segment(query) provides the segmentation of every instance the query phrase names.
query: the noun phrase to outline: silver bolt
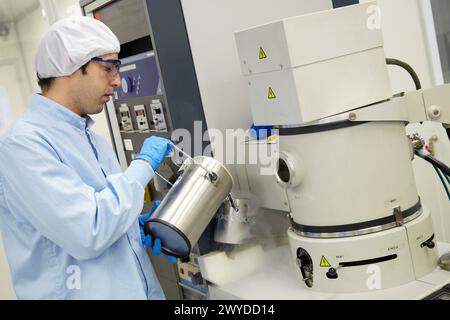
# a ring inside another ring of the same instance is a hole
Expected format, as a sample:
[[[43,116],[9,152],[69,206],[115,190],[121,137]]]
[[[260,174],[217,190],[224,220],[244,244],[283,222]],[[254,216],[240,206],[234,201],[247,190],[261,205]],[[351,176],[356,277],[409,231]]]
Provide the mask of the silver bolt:
[[[348,119],[351,121],[355,121],[357,117],[355,113],[354,114],[353,112],[349,114]]]
[[[440,117],[441,115],[441,111],[439,106],[433,105],[429,107],[428,114],[430,118],[435,119]]]

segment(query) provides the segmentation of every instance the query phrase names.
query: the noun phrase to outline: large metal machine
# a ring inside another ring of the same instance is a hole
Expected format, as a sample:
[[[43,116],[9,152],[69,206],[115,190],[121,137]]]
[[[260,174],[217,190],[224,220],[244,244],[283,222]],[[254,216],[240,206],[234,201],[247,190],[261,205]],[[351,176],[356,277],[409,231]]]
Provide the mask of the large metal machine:
[[[368,25],[372,2],[359,5],[357,1],[239,0],[219,1],[191,0],[81,0],[83,12],[103,21],[117,34],[122,46],[122,85],[107,106],[107,116],[119,160],[125,169],[140,148],[144,139],[153,134],[170,138],[192,156],[211,155],[225,164],[233,177],[239,212],[225,203],[207,227],[188,260],[179,261],[176,268],[162,259],[151,257],[166,296],[172,299],[197,299],[209,296],[213,298],[308,298],[312,292],[342,295],[365,291],[369,294],[382,289],[411,285],[416,298],[450,281],[450,273],[437,268],[439,254],[429,211],[418,195],[411,164],[415,151],[420,154],[420,139],[406,137],[405,124],[427,120],[450,123],[450,89],[446,86],[394,95],[390,87],[380,28]],[[159,178],[148,186],[146,210],[152,200],[164,198],[178,174],[181,157],[176,153],[173,158],[167,159],[158,173],[169,181]],[[255,139],[246,130],[253,123],[260,126],[276,126],[272,137]],[[262,289],[275,281],[284,295],[271,290],[263,297],[246,294],[255,291],[255,280]],[[417,282],[427,276],[433,277],[426,285]],[[225,141],[231,128],[233,142]],[[245,155],[243,162],[236,158],[241,153]],[[191,141],[180,130],[190,133]]]
[[[348,7],[284,19],[235,33],[243,75],[248,84],[254,122],[258,125],[275,125],[278,130],[279,151],[275,177],[278,183],[285,191],[289,212],[288,244],[300,287],[320,293],[351,294],[392,288],[413,283],[434,272],[438,266],[439,255],[429,209],[422,202],[417,192],[411,162],[415,155],[424,156],[423,144],[417,136],[407,138],[405,127],[408,123],[434,121],[446,124],[450,123],[450,86],[446,85],[430,89],[393,95],[389,81],[387,64],[395,62],[405,67],[413,76],[416,83],[420,86],[417,76],[408,65],[385,57],[380,28],[371,28],[368,12],[377,2],[369,2]],[[202,258],[202,268],[207,270],[215,254]],[[433,164],[448,176],[449,168],[434,159]],[[450,280],[448,273],[439,275],[444,283]],[[299,289],[298,297],[305,297]]]
[[[343,293],[370,290],[367,285],[367,265],[374,265],[380,268],[382,288],[389,288],[411,282],[432,272],[437,266],[438,255],[435,244],[430,212],[421,201],[416,189],[411,162],[413,155],[410,140],[406,137],[405,123],[437,119],[430,111],[437,99],[450,96],[450,88],[446,86],[428,91],[421,91],[394,97],[390,85],[381,32],[379,28],[370,28],[368,10],[376,2],[370,2],[349,7],[285,19],[237,33],[236,37],[244,75],[248,78],[255,123],[262,125],[273,124],[278,126],[280,150],[277,177],[279,183],[285,188],[290,207],[291,226],[288,232],[291,253],[298,265],[299,276],[307,286],[316,291]],[[444,110],[438,120],[447,122],[448,102],[438,108]],[[261,59],[257,53],[262,49],[269,58]],[[326,28],[319,27],[323,21],[327,22]]]

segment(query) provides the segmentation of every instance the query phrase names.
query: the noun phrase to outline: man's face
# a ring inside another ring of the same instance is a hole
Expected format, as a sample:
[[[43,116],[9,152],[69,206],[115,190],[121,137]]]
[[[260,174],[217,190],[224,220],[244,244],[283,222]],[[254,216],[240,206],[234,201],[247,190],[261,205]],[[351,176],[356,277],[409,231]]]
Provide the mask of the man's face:
[[[75,84],[74,85],[73,98],[83,114],[96,114],[101,112],[105,103],[109,101],[114,92],[114,89],[120,85],[120,77],[114,64],[100,61],[92,61],[87,65],[86,74],[82,74],[81,70],[78,70],[74,75]],[[118,59],[118,55],[115,53],[98,56],[104,59]]]

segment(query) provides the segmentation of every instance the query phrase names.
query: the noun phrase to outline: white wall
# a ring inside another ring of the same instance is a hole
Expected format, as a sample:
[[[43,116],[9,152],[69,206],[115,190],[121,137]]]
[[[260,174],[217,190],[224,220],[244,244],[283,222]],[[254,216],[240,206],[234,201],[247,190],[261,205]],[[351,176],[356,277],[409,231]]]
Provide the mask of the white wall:
[[[57,0],[55,3],[56,11],[58,15],[59,19],[69,16],[74,15],[82,15],[81,9],[79,5],[79,0]]]
[[[11,23],[10,28],[10,34],[7,39],[0,38],[0,85],[6,89],[11,106],[13,118],[19,116],[23,111],[25,107],[27,97],[29,93],[29,88],[21,54],[20,42],[15,25]],[[15,71],[12,73],[8,72]]]
[[[18,33],[23,50],[24,63],[29,81],[31,86],[31,92],[40,92],[40,88],[37,84],[36,74],[34,68],[34,57],[40,40],[47,29],[48,25],[41,12],[41,8],[39,8],[29,13],[20,20],[16,22]]]
[[[403,60],[411,65],[416,71],[421,81],[423,89],[435,85],[430,48],[425,30],[425,22],[423,16],[421,2],[430,0],[377,0],[381,11],[383,36],[386,56]],[[450,203],[434,170],[429,164],[420,159],[414,159],[413,164],[417,187],[423,203],[431,209],[437,238],[442,241],[450,242]],[[408,133],[419,132],[427,143],[432,136],[437,136],[437,141],[435,145],[436,156],[446,163],[450,163],[450,144],[445,131],[440,124],[426,122],[422,125],[418,124],[412,124],[407,127]],[[407,72],[395,66],[390,66],[389,70],[392,88],[396,92],[416,90],[414,84]],[[364,0],[360,2],[369,2]]]

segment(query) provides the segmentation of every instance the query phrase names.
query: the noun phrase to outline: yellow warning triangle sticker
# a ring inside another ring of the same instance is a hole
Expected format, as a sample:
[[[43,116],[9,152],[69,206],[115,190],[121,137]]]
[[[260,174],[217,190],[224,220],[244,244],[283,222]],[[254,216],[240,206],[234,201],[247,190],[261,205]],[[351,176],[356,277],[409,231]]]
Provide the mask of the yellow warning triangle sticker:
[[[331,266],[327,259],[323,256],[322,256],[320,264],[320,267],[331,267]]]
[[[276,99],[276,96],[274,92],[271,87],[269,87],[268,98],[269,99]]]
[[[262,47],[260,47],[259,55],[259,59],[263,59],[267,58],[267,56]]]

